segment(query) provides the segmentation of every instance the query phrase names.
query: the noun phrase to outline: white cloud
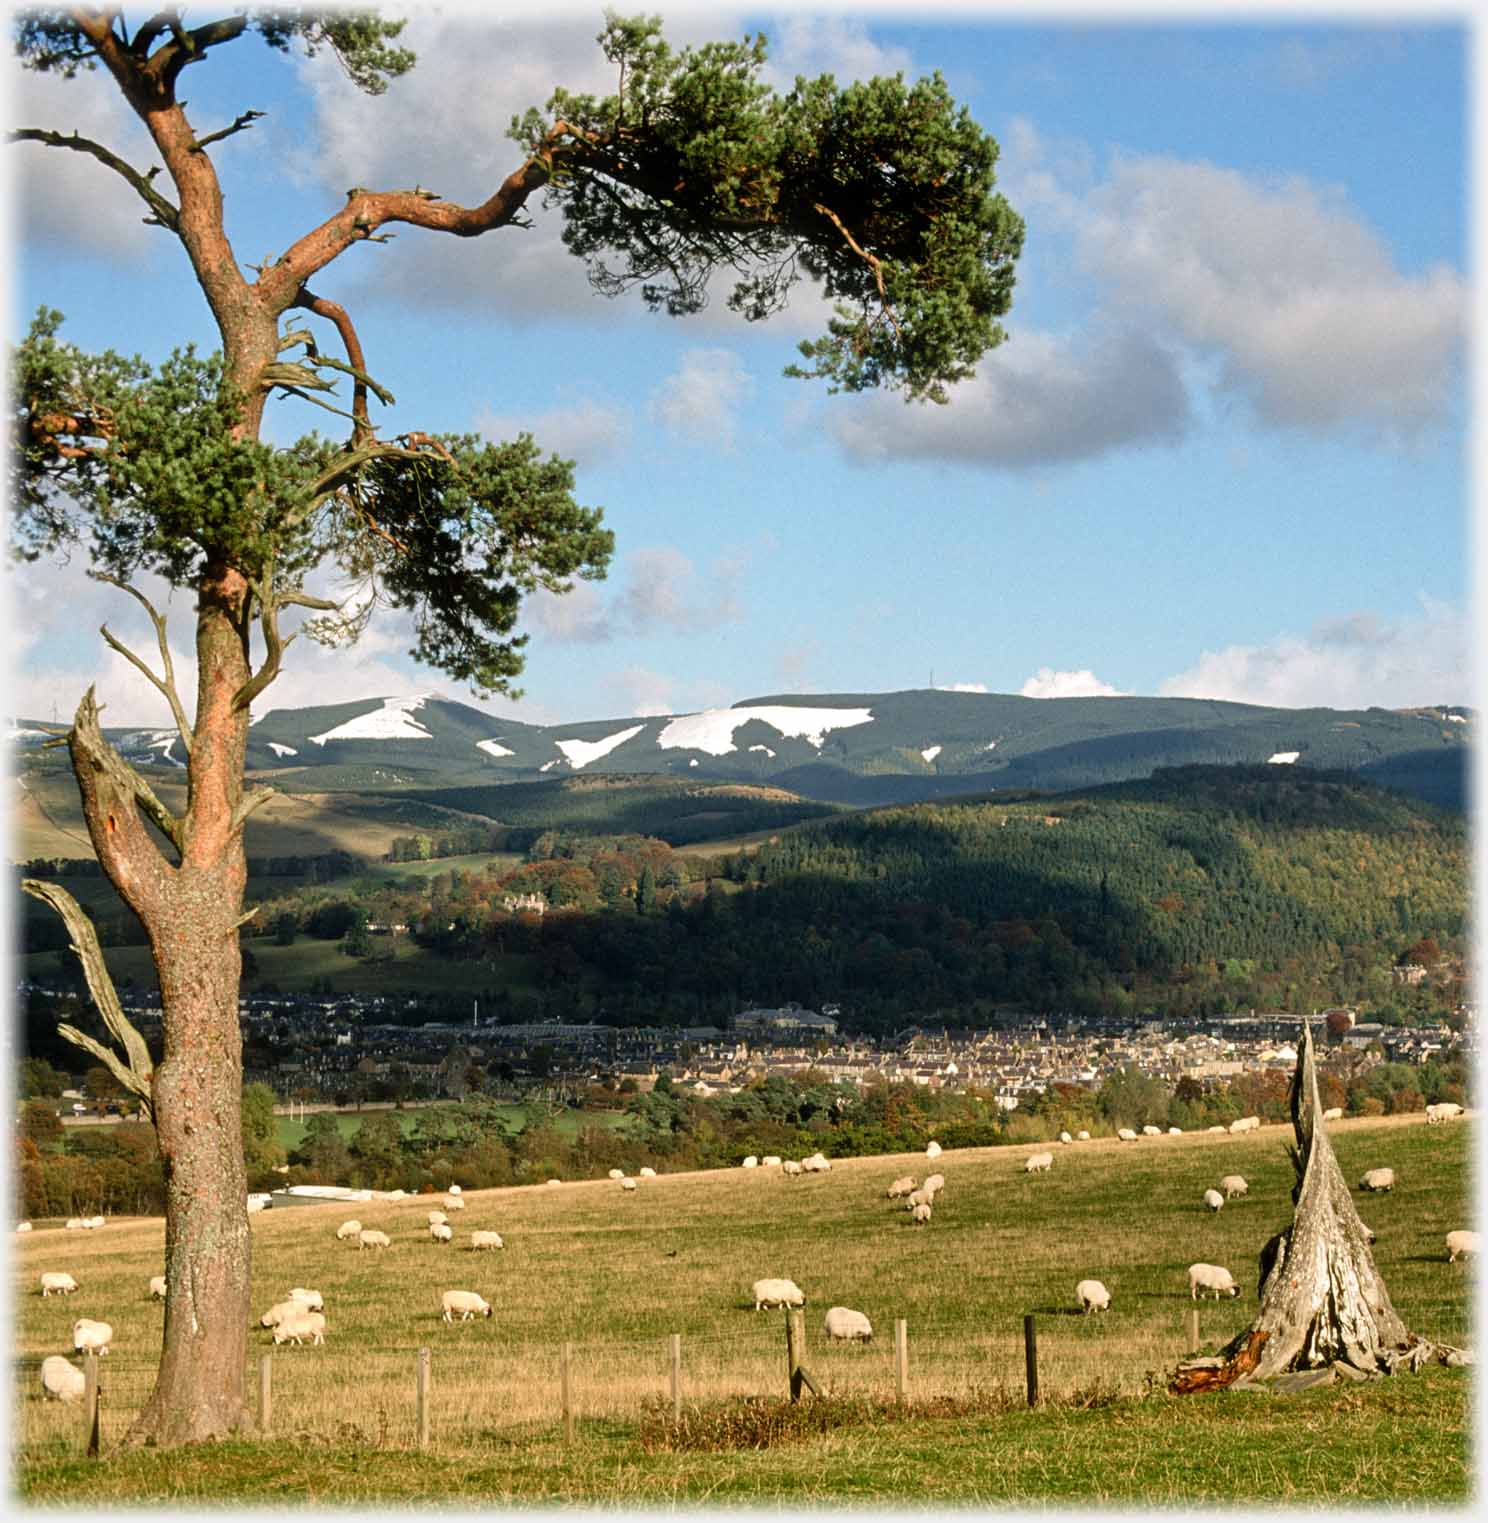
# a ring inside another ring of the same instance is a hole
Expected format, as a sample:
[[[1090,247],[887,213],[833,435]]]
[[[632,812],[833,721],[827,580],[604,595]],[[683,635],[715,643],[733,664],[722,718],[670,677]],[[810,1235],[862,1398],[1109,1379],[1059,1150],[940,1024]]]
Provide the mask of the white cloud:
[[[652,416],[667,429],[693,444],[733,449],[740,410],[753,387],[750,376],[733,353],[724,349],[694,348],[683,353],[679,370],[661,382],[651,404]]]
[[[833,416],[830,428],[845,450],[861,458],[912,458],[953,459],[1016,469],[1093,458],[1121,448],[1177,443],[1189,428],[1188,402],[1175,355],[1143,334],[1129,329],[1104,332],[1088,343],[1024,330],[983,360],[977,375],[955,387],[946,406],[907,406],[897,397],[877,395]]]
[[[883,47],[869,36],[861,23],[838,15],[795,14],[772,20],[765,29],[771,45],[764,78],[780,91],[789,90],[798,74],[813,78],[822,74],[832,74],[840,84],[903,72],[910,78],[915,73],[910,53],[901,47]],[[729,35],[721,29],[717,35]]]
[[[1020,690],[1022,696],[1033,698],[1050,698],[1128,696],[1123,691],[1099,679],[1088,668],[1077,671],[1056,671],[1048,667],[1042,667],[1024,683]]]
[[[505,415],[484,411],[477,415],[475,426],[480,433],[495,442],[513,440],[521,432],[530,433],[543,454],[554,453],[565,459],[572,459],[581,467],[591,467],[618,456],[630,442],[631,418],[627,409],[608,407],[589,399],[569,406],[525,415]]]
[[[1469,624],[1460,609],[1424,598],[1420,616],[1389,621],[1368,610],[1318,624],[1306,635],[1281,634],[1261,646],[1234,645],[1204,653],[1192,667],[1160,684],[1159,695],[1196,697],[1286,707],[1323,706],[1337,708],[1394,707],[1474,701]]]

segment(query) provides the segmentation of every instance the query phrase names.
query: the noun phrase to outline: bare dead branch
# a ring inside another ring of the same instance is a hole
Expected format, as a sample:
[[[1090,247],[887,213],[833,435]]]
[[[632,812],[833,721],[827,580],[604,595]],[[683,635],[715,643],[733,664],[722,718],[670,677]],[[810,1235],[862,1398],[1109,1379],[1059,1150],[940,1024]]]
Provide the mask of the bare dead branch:
[[[363,436],[371,433],[368,411],[365,358],[360,341],[349,315],[343,307],[302,287],[292,306],[305,309],[332,322],[341,337],[354,378],[352,413],[354,425],[354,438],[359,441]]]
[[[249,110],[240,114],[229,126],[197,139],[192,145],[191,152],[201,152],[211,143],[223,140],[250,127],[253,121],[263,118],[265,113],[255,110]]]
[[[109,575],[95,574],[94,579],[116,587],[133,597],[142,605],[154,626],[164,674],[163,679],[157,678],[137,657],[114,638],[105,625],[100,631],[106,642],[135,665],[166,699],[176,723],[184,747],[189,757],[194,743],[194,732],[186,718],[184,706],[179,695],[166,630],[166,619],[138,589]]]
[[[252,813],[278,795],[278,790],[270,787],[253,787],[244,793],[233,813],[231,821],[231,828],[236,831],[243,825]],[[258,907],[244,913],[236,922],[239,926],[253,919],[258,913]]]
[[[96,795],[98,811],[111,832],[117,834],[127,829],[127,821],[114,816],[109,806],[116,800],[128,800],[171,841],[179,853],[184,850],[184,824],[160,800],[146,779],[107,742],[98,721],[99,710],[91,687],[80,705],[69,739],[76,774],[84,793],[84,817],[89,816],[92,797]]]
[[[155,190],[151,182],[158,168],[142,174],[106,147],[82,136],[75,131],[69,136],[43,129],[19,128],[8,134],[11,142],[29,141],[89,154],[124,178],[151,209],[154,222],[179,234],[179,210],[164,196]]]

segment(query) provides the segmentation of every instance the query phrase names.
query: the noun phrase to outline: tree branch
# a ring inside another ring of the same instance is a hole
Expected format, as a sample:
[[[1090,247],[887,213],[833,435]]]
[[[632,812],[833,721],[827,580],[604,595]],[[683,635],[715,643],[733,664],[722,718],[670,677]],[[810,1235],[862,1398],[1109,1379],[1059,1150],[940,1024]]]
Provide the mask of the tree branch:
[[[365,357],[356,330],[346,310],[337,303],[318,296],[302,286],[292,305],[309,311],[334,323],[342,340],[354,379],[352,414],[354,425],[354,440],[358,442],[371,433],[368,411]]]
[[[154,897],[155,887],[144,875],[169,866],[140,825],[139,813],[155,825],[181,853],[184,840],[184,823],[163,805],[147,781],[103,737],[94,690],[90,687],[80,704],[68,741],[83,801],[85,818],[99,858],[132,908],[145,917],[134,901]]]
[[[257,672],[235,693],[232,702],[234,710],[244,710],[279,675],[284,647],[287,642],[281,637],[278,625],[278,603],[266,579],[265,585],[255,588],[260,610],[260,627],[264,637],[266,649],[265,657]],[[238,813],[244,808],[241,800],[233,818],[233,829],[239,824]]]
[[[190,151],[203,152],[207,145],[227,138],[250,127],[253,121],[263,118],[265,113],[255,110],[248,110],[238,116],[229,126],[195,140]]]
[[[277,790],[271,787],[253,787],[244,793],[232,815],[231,826],[233,830],[239,829],[254,811],[279,795]],[[256,907],[239,918],[239,925],[251,920],[258,911]]]
[[[158,168],[142,174],[104,146],[82,136],[75,131],[69,136],[43,129],[19,128],[8,134],[11,142],[29,141],[89,154],[124,178],[151,209],[153,217],[145,220],[165,227],[179,234],[179,211],[167,198],[154,189],[151,181]]]
[[[832,223],[842,235],[849,248],[869,265],[873,273],[882,306],[883,315],[887,316],[897,335],[900,331],[897,318],[888,299],[883,278],[881,261],[875,256],[863,249],[837,215],[828,207],[820,203],[813,203],[813,209]]]
[[[164,695],[176,722],[183,746],[189,757],[194,741],[194,733],[187,720],[177,687],[166,631],[166,620],[138,589],[109,575],[96,573],[93,579],[116,587],[132,596],[142,605],[154,626],[164,671],[163,680],[156,677],[141,660],[114,638],[105,625],[100,631],[106,642],[133,664]]]

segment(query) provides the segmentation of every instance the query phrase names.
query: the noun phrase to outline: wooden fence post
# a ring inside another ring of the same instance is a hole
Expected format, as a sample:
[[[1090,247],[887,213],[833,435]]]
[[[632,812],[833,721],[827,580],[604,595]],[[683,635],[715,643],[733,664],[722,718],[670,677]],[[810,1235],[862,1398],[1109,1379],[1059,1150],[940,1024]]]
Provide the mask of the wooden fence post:
[[[99,1458],[101,1431],[100,1412],[99,1369],[97,1355],[91,1350],[85,1354],[85,1377],[86,1449],[87,1458]]]
[[[1030,1407],[1036,1406],[1038,1401],[1038,1377],[1035,1317],[1032,1313],[1024,1316],[1024,1332],[1027,1390],[1027,1400]]]
[[[805,1344],[804,1311],[787,1309],[786,1320],[788,1374],[790,1399],[793,1403],[799,1400],[802,1386],[809,1388],[815,1396],[823,1395],[820,1387],[802,1362]]]
[[[271,1373],[271,1353],[265,1353],[260,1356],[259,1367],[259,1432],[265,1435],[271,1430],[272,1416]]]
[[[419,1449],[427,1447],[429,1438],[429,1409],[430,1351],[428,1347],[422,1347],[418,1350],[416,1391],[417,1441]]]
[[[562,1344],[561,1361],[561,1400],[565,1442],[571,1444],[574,1439],[574,1416],[572,1407],[570,1370],[572,1344],[566,1341]]]
[[[670,1338],[671,1370],[671,1387],[674,1423],[680,1425],[682,1412],[681,1359],[681,1335],[675,1332]]]
[[[1199,1312],[1196,1305],[1189,1310],[1189,1353],[1194,1354],[1198,1353],[1200,1346],[1199,1319]]]
[[[907,1401],[908,1377],[907,1320],[899,1317],[895,1322],[895,1350],[897,1401],[902,1405]]]

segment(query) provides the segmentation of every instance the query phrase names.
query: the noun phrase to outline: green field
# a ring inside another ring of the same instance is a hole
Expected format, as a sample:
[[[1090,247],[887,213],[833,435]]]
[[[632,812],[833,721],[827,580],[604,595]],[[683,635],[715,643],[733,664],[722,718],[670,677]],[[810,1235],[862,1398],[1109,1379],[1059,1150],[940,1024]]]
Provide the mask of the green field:
[[[1462,1503],[1469,1495],[1469,1370],[1444,1370],[1287,1396],[1236,1392],[1173,1399],[1165,1376],[1188,1351],[1188,1262],[1226,1263],[1243,1286],[1240,1300],[1201,1305],[1201,1346],[1212,1352],[1252,1319],[1258,1248],[1290,1215],[1289,1129],[1272,1126],[1240,1137],[1200,1135],[1058,1148],[1050,1175],[1025,1174],[1026,1147],[948,1151],[935,1165],[948,1181],[925,1228],[883,1196],[896,1174],[927,1170],[921,1155],[839,1160],[830,1173],[790,1180],[771,1168],[662,1176],[625,1195],[609,1180],[468,1192],[450,1246],[427,1238],[427,1199],[276,1210],[253,1217],[255,1312],[300,1284],[323,1291],[328,1321],[326,1345],[273,1352],[273,1436],[165,1457],[114,1453],[153,1379],[161,1314],[144,1287],[161,1266],[162,1223],[120,1220],[88,1235],[39,1229],[16,1243],[13,1268],[19,1365],[13,1436],[19,1492],[32,1503],[237,1501],[674,1504],[1233,1503]],[[1392,1194],[1362,1200],[1381,1273],[1406,1324],[1424,1337],[1468,1347],[1475,1266],[1446,1263],[1444,1231],[1468,1224],[1472,1124],[1429,1128],[1419,1116],[1343,1122],[1331,1130],[1346,1178],[1388,1163],[1400,1181]],[[105,1361],[104,1459],[84,1465],[80,1412],[40,1400],[35,1361],[64,1347],[79,1314],[113,1321],[117,1345]],[[783,1316],[752,1310],[751,1281],[790,1275],[807,1292],[807,1365],[829,1394],[785,1413]],[[833,1303],[864,1309],[879,1334],[871,1345],[824,1345],[820,1316]],[[478,1289],[497,1309],[492,1319],[445,1325],[438,1310],[442,1288]],[[416,1449],[415,1368],[420,1347],[431,1349],[431,1447]],[[333,1240],[350,1211],[394,1237],[387,1253],[359,1252]],[[1037,1316],[1042,1404],[1026,1409],[1022,1333],[1025,1313]],[[1211,1215],[1201,1191],[1230,1171],[1250,1179],[1250,1195]],[[1079,1316],[1072,1287],[1093,1274],[1114,1293],[1109,1314]],[[670,1426],[668,1336],[681,1335],[684,1426]],[[908,1324],[909,1401],[896,1409],[893,1331],[898,1316]],[[563,1442],[559,1369],[562,1345],[571,1344],[575,1440]],[[66,1300],[38,1296],[38,1273],[67,1267],[82,1288]],[[473,1226],[500,1230],[505,1250],[478,1254],[464,1245]],[[253,1361],[271,1345],[255,1325]]]

